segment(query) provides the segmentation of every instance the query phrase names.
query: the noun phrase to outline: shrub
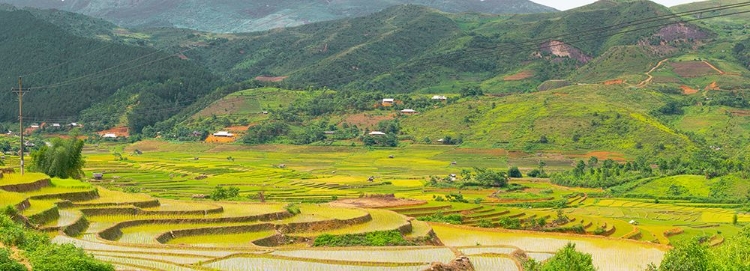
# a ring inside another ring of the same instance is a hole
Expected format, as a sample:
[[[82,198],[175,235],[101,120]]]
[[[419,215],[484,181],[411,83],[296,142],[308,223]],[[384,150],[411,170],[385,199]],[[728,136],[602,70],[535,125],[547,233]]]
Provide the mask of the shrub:
[[[522,178],[522,174],[518,168],[519,167],[513,166],[508,171],[508,176],[512,178]]]
[[[451,224],[462,224],[463,219],[461,215],[457,214],[443,215],[442,211],[436,213],[431,215],[419,217],[416,219],[423,221],[437,222],[441,222]]]
[[[339,235],[323,234],[315,238],[312,245],[316,247],[321,247],[325,246],[330,247],[361,246],[396,246],[413,245],[415,244],[404,239],[400,232],[396,230],[384,231],[370,232],[363,234],[349,234]]]
[[[296,215],[301,213],[301,211],[298,205],[293,203],[289,203],[291,204],[288,204],[284,207],[286,211],[292,214]]]

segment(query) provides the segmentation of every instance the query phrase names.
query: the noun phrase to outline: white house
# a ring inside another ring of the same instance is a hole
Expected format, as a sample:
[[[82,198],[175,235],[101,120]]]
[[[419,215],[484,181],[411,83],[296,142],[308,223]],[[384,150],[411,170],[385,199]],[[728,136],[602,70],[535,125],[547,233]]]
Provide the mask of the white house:
[[[401,113],[408,114],[414,114],[418,112],[412,109],[404,109],[400,111]]]
[[[435,95],[430,99],[435,100],[439,100],[443,101],[447,100],[447,97],[445,96],[439,95]]]
[[[232,137],[235,135],[226,131],[220,131],[215,133],[214,132],[213,136],[220,137]]]
[[[117,135],[113,133],[104,133],[106,134],[102,135],[102,138],[109,138],[116,139],[117,137]]]
[[[378,135],[376,136],[386,135],[386,133],[379,131],[373,131],[368,134],[370,135]]]
[[[394,104],[395,100],[392,98],[387,98],[382,100],[382,105],[385,106],[392,106]]]
[[[30,127],[33,128],[38,128],[41,126],[38,124],[34,123],[33,125],[32,123]]]
[[[60,128],[62,126],[58,123],[54,123],[53,122],[52,127]]]

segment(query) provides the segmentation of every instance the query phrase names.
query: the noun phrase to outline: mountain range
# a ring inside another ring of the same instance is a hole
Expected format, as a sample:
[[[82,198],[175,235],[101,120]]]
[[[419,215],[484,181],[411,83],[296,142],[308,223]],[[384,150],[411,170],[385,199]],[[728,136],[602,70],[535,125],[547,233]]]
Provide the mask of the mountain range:
[[[556,10],[527,0],[346,0],[186,0],[79,0],[55,1],[1,0],[0,3],[6,3],[21,7],[29,7],[69,11],[107,20],[121,26],[131,28],[142,28],[165,27],[184,28],[217,33],[233,33],[259,31],[282,27],[292,27],[316,22],[365,16],[395,5],[413,4],[427,6],[449,13],[478,12],[494,14],[505,14],[551,12]]]
[[[183,134],[193,131],[211,131],[231,126],[285,122],[294,132],[318,125],[341,125],[365,112],[372,114],[374,101],[385,96],[396,97],[424,112],[402,121],[402,130],[408,138],[435,138],[451,133],[469,145],[531,150],[535,148],[629,150],[635,153],[679,153],[695,146],[720,146],[727,151],[747,149],[746,139],[730,135],[747,133],[749,128],[747,90],[750,86],[750,37],[744,28],[750,18],[736,13],[730,21],[714,16],[733,13],[731,8],[678,16],[673,12],[728,6],[732,1],[710,2],[669,8],[647,1],[602,1],[565,12],[506,15],[471,13],[449,13],[419,5],[393,6],[369,15],[250,33],[217,33],[170,27],[127,29],[98,18],[57,10],[17,9],[6,6],[0,10],[0,61],[13,64],[13,69],[3,69],[0,84],[14,87],[20,74],[32,90],[25,99],[29,121],[80,121],[93,131],[118,126],[129,126],[133,134],[144,131]],[[270,110],[257,102],[240,100],[235,92],[264,86],[301,90],[320,90],[271,100],[273,117],[246,114]],[[17,119],[16,101],[10,92],[0,92],[0,122],[11,122]],[[428,107],[419,97],[435,95],[462,96],[445,107]],[[542,136],[550,145],[538,145]],[[329,93],[333,88],[340,97]],[[471,99],[478,92],[482,98]],[[310,142],[305,137],[296,142]]]

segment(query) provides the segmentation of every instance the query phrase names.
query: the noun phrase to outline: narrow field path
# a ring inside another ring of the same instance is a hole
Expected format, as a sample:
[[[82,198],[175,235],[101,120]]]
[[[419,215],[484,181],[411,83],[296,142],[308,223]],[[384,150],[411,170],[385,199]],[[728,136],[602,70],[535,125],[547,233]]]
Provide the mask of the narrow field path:
[[[710,63],[704,60],[702,62],[709,66],[711,68],[716,71],[721,75],[725,75],[726,73],[723,71],[719,69]]]
[[[657,63],[652,69],[645,73],[648,77],[648,78],[637,85],[637,87],[643,87],[648,84],[653,80],[653,76],[650,74],[653,72],[661,66],[664,62],[668,61],[668,57],[667,59],[664,59]]]

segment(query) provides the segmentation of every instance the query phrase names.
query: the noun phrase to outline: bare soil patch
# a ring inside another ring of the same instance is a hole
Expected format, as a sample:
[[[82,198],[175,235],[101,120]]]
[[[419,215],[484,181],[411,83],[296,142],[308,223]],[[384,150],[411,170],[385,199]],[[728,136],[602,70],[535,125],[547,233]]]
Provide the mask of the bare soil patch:
[[[602,83],[605,85],[617,85],[624,84],[625,82],[625,80],[621,79],[615,79],[613,80],[609,80]]]
[[[735,116],[741,116],[743,117],[750,116],[750,110],[740,110],[736,109],[738,110],[730,110],[729,112]]]
[[[110,134],[108,133],[114,134],[119,137],[127,137],[129,136],[129,132],[128,128],[124,126],[119,126],[121,127],[115,127],[107,130],[99,131],[98,133],[99,135]]]
[[[245,97],[230,97],[223,99],[219,102],[214,103],[197,113],[194,117],[206,117],[214,115],[225,115],[230,114],[236,110],[243,107],[246,103]]]
[[[259,76],[255,78],[255,80],[263,82],[280,82],[289,77],[287,76],[274,77],[264,76]]]
[[[391,197],[362,197],[364,198],[348,199],[343,199],[335,201],[329,203],[330,205],[335,207],[354,208],[386,208],[404,206],[409,206],[425,204],[427,202],[421,200],[407,199]]]
[[[694,94],[699,92],[699,91],[688,86],[684,85],[683,84],[680,88],[683,90],[683,94],[688,95]]]
[[[517,81],[527,79],[533,77],[534,75],[533,71],[527,70],[523,70],[525,71],[519,71],[521,72],[512,75],[506,76],[503,79],[503,80],[508,81]]]
[[[706,85],[705,90],[720,90],[720,88],[716,81],[713,82],[707,86]]]
[[[698,77],[710,75],[716,75],[720,73],[710,65],[705,62],[701,61],[688,61],[686,62],[679,62],[669,63],[673,66],[673,71],[682,77]]]
[[[390,120],[395,118],[394,114],[384,115],[373,115],[365,113],[359,114],[354,114],[347,116],[343,121],[352,125],[356,125],[361,128],[365,127],[369,127],[371,128],[376,126],[380,122],[384,120]]]

